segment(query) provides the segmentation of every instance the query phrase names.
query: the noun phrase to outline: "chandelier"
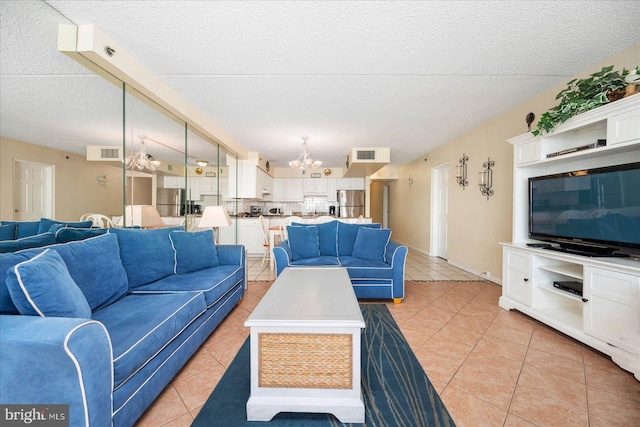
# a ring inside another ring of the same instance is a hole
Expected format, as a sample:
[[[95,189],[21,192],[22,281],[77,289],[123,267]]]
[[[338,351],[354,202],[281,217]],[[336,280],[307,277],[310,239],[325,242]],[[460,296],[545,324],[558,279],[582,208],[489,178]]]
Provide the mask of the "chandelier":
[[[131,169],[136,169],[140,171],[144,170],[145,168],[151,171],[155,171],[161,164],[160,160],[155,160],[155,158],[146,152],[145,145],[145,136],[139,136],[140,142],[138,149],[134,151],[134,153],[126,158],[126,168]]]
[[[307,144],[308,136],[302,136],[303,142],[303,146],[301,155],[295,160],[289,161],[289,166],[293,169],[301,169],[304,175],[306,170],[311,169],[317,169],[322,165],[322,161],[317,160],[313,160],[310,155],[309,149]]]

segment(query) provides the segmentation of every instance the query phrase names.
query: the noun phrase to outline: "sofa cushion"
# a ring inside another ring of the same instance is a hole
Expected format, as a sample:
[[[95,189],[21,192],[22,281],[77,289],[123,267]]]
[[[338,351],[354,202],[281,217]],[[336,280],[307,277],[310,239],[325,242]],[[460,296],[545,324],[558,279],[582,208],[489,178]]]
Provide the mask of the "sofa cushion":
[[[38,232],[40,221],[39,220],[35,221],[2,221],[0,225],[8,225],[15,224],[17,227],[16,238],[18,239],[31,236],[38,234]]]
[[[145,365],[206,309],[203,294],[195,292],[184,292],[177,294],[165,294],[149,295],[135,294],[129,295],[115,303],[93,313],[93,318],[103,323],[109,333],[113,348],[114,372],[114,389],[119,388],[132,376]]]
[[[287,231],[289,242],[291,249],[293,261],[301,259],[312,258],[320,256],[318,230],[318,226],[288,226]]]
[[[375,228],[381,228],[381,225],[376,223],[372,224],[349,224],[341,222],[338,222],[338,231],[337,238],[338,256],[348,256],[352,255],[353,249],[358,231],[360,227]]]
[[[318,256],[320,257],[307,258],[293,261],[289,264],[292,266],[336,266],[340,265],[337,257],[333,256]]]
[[[6,281],[9,292],[15,305],[22,315],[38,315],[44,317],[68,317],[91,318],[91,310],[84,295],[71,276],[64,261],[56,251],[47,249],[34,257],[18,264],[9,270]]]
[[[55,241],[55,234],[48,232],[44,233],[12,240],[0,241],[0,253],[14,252],[25,249],[36,248],[53,244]]]
[[[352,256],[364,259],[384,262],[385,258],[386,248],[391,236],[391,229],[376,229],[364,227],[360,227],[357,233],[352,253]]]
[[[292,223],[291,226],[314,226],[318,228],[319,248],[321,256],[337,256],[337,233],[338,221],[334,220],[325,223],[315,224]]]
[[[54,233],[56,243],[66,243],[71,241],[84,240],[88,238],[98,236],[106,233],[108,229],[104,228],[83,228],[67,227],[63,227]]]
[[[180,293],[190,291],[203,292],[207,308],[211,306],[217,302],[219,298],[235,285],[242,281],[244,270],[242,266],[238,265],[222,265],[220,266],[178,275],[171,275],[153,283],[136,288],[133,292],[134,294],[143,293]]]
[[[69,226],[79,228],[89,228],[93,225],[92,221],[83,221],[75,222],[59,221],[46,218],[41,218],[38,229],[38,234],[43,233],[49,231],[54,225],[58,225]]]
[[[84,294],[92,310],[96,310],[113,303],[126,294],[128,290],[127,276],[120,258],[120,250],[117,235],[104,234],[95,237],[83,240],[54,245],[50,247],[57,251],[65,262],[70,273]]]
[[[8,224],[6,225],[0,225],[0,241],[9,240],[15,240],[17,235],[17,224]]]
[[[128,278],[129,289],[134,289],[140,286],[151,283],[168,276],[174,274],[174,252],[169,239],[169,232],[184,229],[180,227],[169,227],[171,228],[144,229],[110,228],[108,233],[117,235],[120,247],[120,256]]]
[[[213,237],[213,233],[210,229],[198,232],[172,231],[169,236],[174,253],[174,273],[179,275],[212,267],[219,266],[219,261],[216,246]]]

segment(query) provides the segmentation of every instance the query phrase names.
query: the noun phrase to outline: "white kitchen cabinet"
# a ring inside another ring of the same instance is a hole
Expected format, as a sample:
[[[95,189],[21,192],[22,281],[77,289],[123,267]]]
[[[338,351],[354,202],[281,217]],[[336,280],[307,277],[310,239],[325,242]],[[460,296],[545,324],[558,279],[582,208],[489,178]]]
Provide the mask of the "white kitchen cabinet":
[[[180,189],[181,188],[185,188],[185,178],[182,176],[164,176],[163,179],[163,188],[176,188]]]
[[[238,218],[239,223],[238,232],[238,244],[244,245],[247,255],[255,257],[259,256],[263,256],[265,247],[264,246],[264,239],[259,220],[258,218]]]
[[[303,179],[299,178],[285,178],[284,201],[289,202],[304,202],[304,196]]]
[[[364,178],[336,178],[336,184],[337,190],[364,190],[365,188]]]
[[[201,197],[201,178],[197,177],[188,177],[188,200],[193,201],[199,201]]]
[[[328,184],[327,179],[319,178],[309,178],[307,179],[303,179],[303,191],[305,196],[326,196],[327,192]]]
[[[232,224],[233,225],[225,227],[219,227],[217,231],[218,235],[216,238],[219,244],[230,244],[232,245],[237,244],[236,239],[236,225],[238,222],[238,218],[231,218]]]
[[[283,178],[275,178],[273,179],[272,188],[272,200],[275,201],[284,201],[285,197],[285,179]]]
[[[330,202],[337,202],[337,194],[336,179],[334,178],[328,178],[326,179],[327,183],[327,201]]]
[[[200,177],[196,179],[198,179],[200,183],[200,195],[218,195],[219,193],[218,183],[218,179],[213,177]]]

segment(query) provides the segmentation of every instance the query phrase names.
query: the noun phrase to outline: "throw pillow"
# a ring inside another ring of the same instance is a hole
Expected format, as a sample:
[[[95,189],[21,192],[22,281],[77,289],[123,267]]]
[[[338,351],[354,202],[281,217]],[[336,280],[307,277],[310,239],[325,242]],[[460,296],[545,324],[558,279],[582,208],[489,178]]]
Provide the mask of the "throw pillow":
[[[108,233],[117,235],[120,248],[120,256],[128,278],[129,290],[151,283],[173,274],[175,258],[173,249],[168,236],[171,231],[179,230],[183,231],[183,227],[174,227],[170,228],[146,229],[118,228],[108,228]]]
[[[105,234],[108,229],[104,228],[84,228],[64,227],[55,232],[55,239],[56,243],[66,243],[72,241],[83,240],[100,235]]]
[[[84,295],[70,275],[65,263],[57,252],[47,249],[40,254],[28,260],[18,264],[8,272],[6,283],[13,301],[22,315],[38,315],[44,317],[64,317],[91,318],[91,311]]]
[[[376,229],[364,227],[360,227],[357,233],[352,254],[354,257],[376,261],[384,262],[385,258],[387,245],[390,239],[391,233],[391,229]]]
[[[287,226],[287,232],[293,261],[301,259],[312,258],[320,256],[318,230],[318,226]]]
[[[316,224],[292,223],[291,226],[316,226],[318,229],[319,244],[320,256],[337,256],[337,233],[338,221],[334,220],[324,223]]]
[[[12,240],[16,239],[17,231],[17,224],[9,224],[5,225],[0,225],[0,241],[8,240]]]
[[[111,304],[124,296],[128,290],[128,283],[127,276],[120,257],[120,249],[117,236],[113,234],[105,234],[79,241],[75,241],[51,246],[51,249],[57,251],[67,266],[69,273],[83,293],[91,309],[96,310]]]
[[[217,253],[217,249],[213,237],[213,233],[211,229],[198,232],[172,231],[169,235],[174,252],[174,274],[181,274],[201,270],[219,265],[219,261]]]
[[[18,239],[31,236],[38,234],[38,232],[40,221],[2,221],[1,224],[4,225],[10,225],[14,224],[17,226],[16,237],[14,238]]]
[[[337,244],[339,256],[348,256],[352,255],[356,237],[359,229],[362,228],[374,228],[378,229],[381,228],[381,224],[376,223],[372,224],[348,224],[339,221],[338,225]]]
[[[44,233],[35,235],[14,240],[0,241],[0,253],[16,252],[17,251],[30,248],[35,248],[50,245],[55,243],[55,235],[52,233],[46,232]]]
[[[41,218],[39,223],[38,234],[49,231],[51,227],[57,224],[61,224],[72,227],[81,228],[88,228],[92,227],[93,223],[92,221],[88,221],[72,222],[52,220],[47,218]]]

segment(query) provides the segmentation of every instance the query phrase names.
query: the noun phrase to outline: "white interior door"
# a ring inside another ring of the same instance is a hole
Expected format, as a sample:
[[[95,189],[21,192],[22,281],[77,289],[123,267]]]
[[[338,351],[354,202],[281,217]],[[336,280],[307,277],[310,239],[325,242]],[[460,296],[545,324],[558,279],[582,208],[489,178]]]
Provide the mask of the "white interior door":
[[[36,220],[43,217],[48,218],[53,218],[53,166],[31,162],[16,160],[14,163],[14,220],[24,221],[31,220]]]
[[[431,255],[440,257],[448,260],[448,185],[449,167],[448,163],[432,169],[431,226]]]

